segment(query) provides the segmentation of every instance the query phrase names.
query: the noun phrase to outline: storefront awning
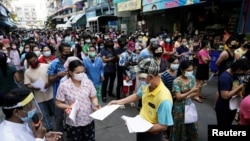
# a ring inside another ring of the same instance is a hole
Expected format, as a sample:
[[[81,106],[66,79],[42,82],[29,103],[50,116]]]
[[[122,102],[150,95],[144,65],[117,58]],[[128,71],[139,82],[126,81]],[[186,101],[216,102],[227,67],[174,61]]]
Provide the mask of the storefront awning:
[[[85,14],[86,13],[82,13],[77,15],[73,18],[73,19],[71,23],[74,24],[76,24],[79,20],[85,16],[86,17]],[[86,19],[86,18],[85,18],[85,19]]]

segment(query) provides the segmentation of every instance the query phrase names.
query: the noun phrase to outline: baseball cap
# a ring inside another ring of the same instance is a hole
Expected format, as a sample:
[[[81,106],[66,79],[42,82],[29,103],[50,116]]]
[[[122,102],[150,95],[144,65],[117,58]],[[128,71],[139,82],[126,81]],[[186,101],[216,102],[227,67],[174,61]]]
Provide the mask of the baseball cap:
[[[160,71],[160,67],[155,59],[151,58],[148,58],[141,60],[139,64],[138,65],[138,72],[140,73],[144,73],[149,74],[158,75],[159,71]]]

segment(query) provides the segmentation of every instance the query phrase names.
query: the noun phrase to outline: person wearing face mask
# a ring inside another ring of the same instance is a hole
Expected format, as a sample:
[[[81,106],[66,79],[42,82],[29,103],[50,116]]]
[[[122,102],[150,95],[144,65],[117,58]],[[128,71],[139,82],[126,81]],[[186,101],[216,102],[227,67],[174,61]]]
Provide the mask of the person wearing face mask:
[[[36,54],[39,59],[41,55],[41,52],[38,46],[34,46],[32,49],[32,51]]]
[[[136,66],[138,62],[138,55],[133,51],[135,50],[134,47],[130,46],[131,47],[128,47],[126,51],[121,54],[119,60],[119,66],[123,67],[122,68],[123,77],[122,92],[122,97],[126,97],[128,93],[129,96],[130,95],[134,92],[136,84],[136,73],[134,72],[133,71],[134,66]],[[134,103],[130,103],[130,104],[133,108],[135,105]],[[127,83],[132,83],[132,85],[128,85]],[[121,96],[117,96],[118,98]]]
[[[236,59],[237,58],[239,58],[238,55],[237,56],[234,52],[236,48],[237,50],[237,41],[235,36],[230,36],[228,40],[226,41],[227,49],[226,49],[222,52],[221,53],[219,57],[216,62],[216,66],[218,67],[218,76],[220,76]]]
[[[195,78],[193,75],[193,64],[190,60],[185,60],[180,63],[179,68],[177,73],[177,77],[173,82],[173,86],[172,91],[173,95],[175,98],[173,106],[173,114],[174,124],[170,130],[170,136],[169,140],[174,141],[193,140],[197,140],[198,136],[198,135],[196,127],[196,123],[184,124],[185,104],[187,100],[191,100],[191,98],[197,95],[198,88],[196,86]]]
[[[145,80],[147,84],[148,85],[142,86],[141,86],[137,92],[137,93],[131,95],[125,98],[119,100],[115,100],[111,101],[108,105],[116,104],[121,105],[137,101],[142,98],[142,107],[139,114],[142,118],[153,124],[153,127],[148,130],[148,131],[136,134],[136,140],[139,141],[162,141],[162,131],[165,131],[169,128],[167,127],[173,125],[172,110],[172,97],[169,90],[165,87],[159,75],[159,72],[160,68],[158,64],[155,59],[151,58],[148,58],[141,60],[138,65],[139,73],[142,74],[142,73],[147,75]]]
[[[113,40],[107,40],[104,45],[105,45],[103,50],[99,53],[101,54],[102,60],[104,64],[104,80],[102,84],[102,101],[105,102],[106,102],[107,98],[106,99],[107,93],[107,89],[108,83],[109,81],[108,94],[111,97],[115,97],[115,95],[113,93],[113,89],[114,83],[116,76],[117,75],[113,75],[116,73],[116,55],[114,49],[114,45]]]
[[[42,54],[40,58],[39,57],[39,62],[42,63],[50,64],[50,62],[52,62],[55,58],[56,60],[55,54],[54,56],[54,51],[51,46],[42,46],[41,50]]]
[[[89,45],[90,47],[91,41],[91,36],[86,36],[85,39],[84,45],[82,49],[82,50],[86,57],[88,55]]]
[[[159,72],[160,74],[165,71],[168,67],[168,63],[166,59],[162,58],[162,55],[164,51],[163,47],[159,45],[157,45],[152,48],[153,52],[153,58],[156,60],[160,67],[160,72]]]
[[[19,70],[23,67],[21,67],[21,62],[20,55],[17,48],[16,44],[12,43],[10,48],[9,57],[11,61],[11,64],[16,67],[17,70]]]
[[[31,46],[30,45],[26,43],[24,46],[23,50],[21,54],[21,59],[20,57],[21,65],[25,66],[24,65],[25,57],[26,53],[30,52],[31,50]]]
[[[186,38],[182,38],[180,48],[179,46],[176,50],[177,53],[176,56],[179,57],[181,63],[183,60],[189,60],[189,58],[190,52],[189,54],[190,51],[189,50],[188,43]]]
[[[12,89],[12,91],[10,92],[5,94],[1,99],[3,99],[0,104],[0,105],[5,116],[5,117],[4,121],[0,124],[0,132],[1,140],[6,141],[58,141],[62,138],[62,133],[60,132],[46,132],[46,128],[44,128],[42,123],[40,121],[39,126],[32,125],[32,118],[36,113],[40,112],[36,102],[35,103],[34,95],[31,91],[26,89],[20,88],[15,88],[17,89]]]
[[[163,44],[164,52],[163,51],[163,56],[162,57],[167,60],[171,57],[170,56],[174,55],[175,53],[175,49],[173,44],[172,43],[170,36],[167,36]]]
[[[67,59],[67,58],[71,56],[71,48],[69,44],[61,44],[58,49],[59,51],[59,58],[54,59],[50,64],[50,65],[47,72],[48,74],[49,83],[52,84],[53,84],[53,96],[55,100],[57,89],[60,83],[60,80],[68,73],[65,69],[64,64]],[[60,131],[63,132],[63,121],[64,117],[63,110],[60,109],[56,107],[55,110],[55,115],[56,131]]]
[[[230,101],[233,97],[237,96],[241,97],[242,90],[246,89],[245,88],[245,84],[244,83],[240,83],[238,77],[239,76],[245,75],[250,69],[250,67],[249,62],[245,59],[240,59],[235,61],[232,65],[221,74],[218,79],[218,97],[216,101],[215,108],[216,116],[217,120],[217,124],[221,126],[228,126],[232,125],[237,111],[237,108],[232,109],[231,107],[230,109]]]
[[[173,82],[177,75],[177,73],[179,66],[179,61],[177,57],[173,55],[171,56],[170,57],[168,61],[170,63],[170,67],[165,71],[163,73],[162,72],[161,79],[164,84],[169,90],[170,91],[173,98],[173,101],[175,101],[175,98],[172,92],[172,90]],[[165,134],[166,139],[169,139],[170,134],[170,130],[171,126],[166,130],[168,131],[162,133]]]
[[[88,57],[87,57],[83,59],[83,63],[85,67],[86,71],[86,73],[88,77],[93,83],[96,89],[96,95],[98,99],[98,103],[101,103],[101,89],[102,81],[104,81],[104,69],[102,59],[100,57],[96,56],[96,51],[94,46],[90,46],[89,50]]]
[[[39,63],[37,55],[33,52],[28,52],[25,57],[29,66],[29,68],[25,71],[24,76],[24,83],[26,87],[34,92],[35,99],[36,99],[43,114],[44,118],[43,117],[43,122],[47,130],[52,130],[53,127],[52,122],[52,121],[49,116],[49,111],[53,111],[51,112],[54,113],[55,107],[53,99],[53,94],[52,85],[49,84],[48,80],[48,76],[47,72],[49,65],[50,64],[40,63]],[[39,81],[43,86],[42,86],[38,88],[38,87],[33,84]]]
[[[69,79],[68,79],[61,83],[58,89],[56,97],[56,106],[61,109],[64,110],[67,116],[66,117],[67,139],[73,141],[79,141],[83,140],[94,141],[95,139],[95,125],[94,120],[88,115],[101,108],[99,104],[98,105],[98,100],[96,96],[96,91],[94,86],[91,80],[88,79],[85,73],[85,69],[83,66],[82,62],[78,60],[74,60],[69,63],[68,72]],[[71,113],[72,106],[75,102],[78,106],[77,112],[76,115],[75,122],[70,119],[69,117],[70,111]]]
[[[176,78],[178,69],[179,67],[179,60],[176,56],[172,55],[172,57],[171,55],[168,61],[170,66],[170,67],[163,72],[161,76],[161,78],[164,84],[170,91],[173,97],[172,88],[173,80]]]

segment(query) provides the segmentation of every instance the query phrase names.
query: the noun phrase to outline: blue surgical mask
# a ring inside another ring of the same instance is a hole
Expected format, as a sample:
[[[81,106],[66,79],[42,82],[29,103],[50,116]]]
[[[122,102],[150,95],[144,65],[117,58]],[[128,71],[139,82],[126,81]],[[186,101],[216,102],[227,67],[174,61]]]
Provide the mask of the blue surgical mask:
[[[25,117],[20,117],[23,122],[27,122],[30,121],[35,114],[36,112],[36,108],[33,109],[27,112],[27,116]]]
[[[191,77],[193,75],[193,71],[185,71],[185,75],[184,73],[185,77]]]
[[[170,66],[170,70],[171,69],[176,71],[179,67],[179,64],[171,64]]]
[[[147,85],[145,81],[141,80],[140,81],[140,85],[142,86],[146,86]]]
[[[51,51],[47,51],[42,54],[46,57],[52,56],[51,55]]]
[[[168,43],[171,41],[170,38],[166,38],[165,42],[166,41]]]

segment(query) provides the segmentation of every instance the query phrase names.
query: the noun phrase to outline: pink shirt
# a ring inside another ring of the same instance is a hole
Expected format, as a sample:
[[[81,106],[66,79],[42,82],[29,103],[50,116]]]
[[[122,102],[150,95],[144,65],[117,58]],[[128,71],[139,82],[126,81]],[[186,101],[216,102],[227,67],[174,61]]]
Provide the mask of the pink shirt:
[[[81,84],[80,87],[75,86],[72,81],[71,78],[70,78],[60,83],[57,92],[56,99],[64,102],[67,104],[71,105],[73,103],[77,100],[78,100],[79,108],[76,115],[75,122],[75,124],[70,118],[69,120],[68,114],[66,118],[66,123],[71,126],[76,126],[74,127],[81,126],[85,126],[91,123],[94,120],[89,116],[93,111],[91,99],[90,97],[92,97],[96,95],[96,90],[91,80],[87,79],[84,79]]]
[[[199,64],[206,64],[204,61],[203,63],[202,56],[206,58],[210,57],[209,56],[209,52],[203,49],[201,49],[198,53],[198,60]]]
[[[249,95],[244,98],[243,99],[241,102],[240,107],[240,113],[239,111],[240,115],[240,119],[239,124],[242,125],[250,125],[250,95]]]

